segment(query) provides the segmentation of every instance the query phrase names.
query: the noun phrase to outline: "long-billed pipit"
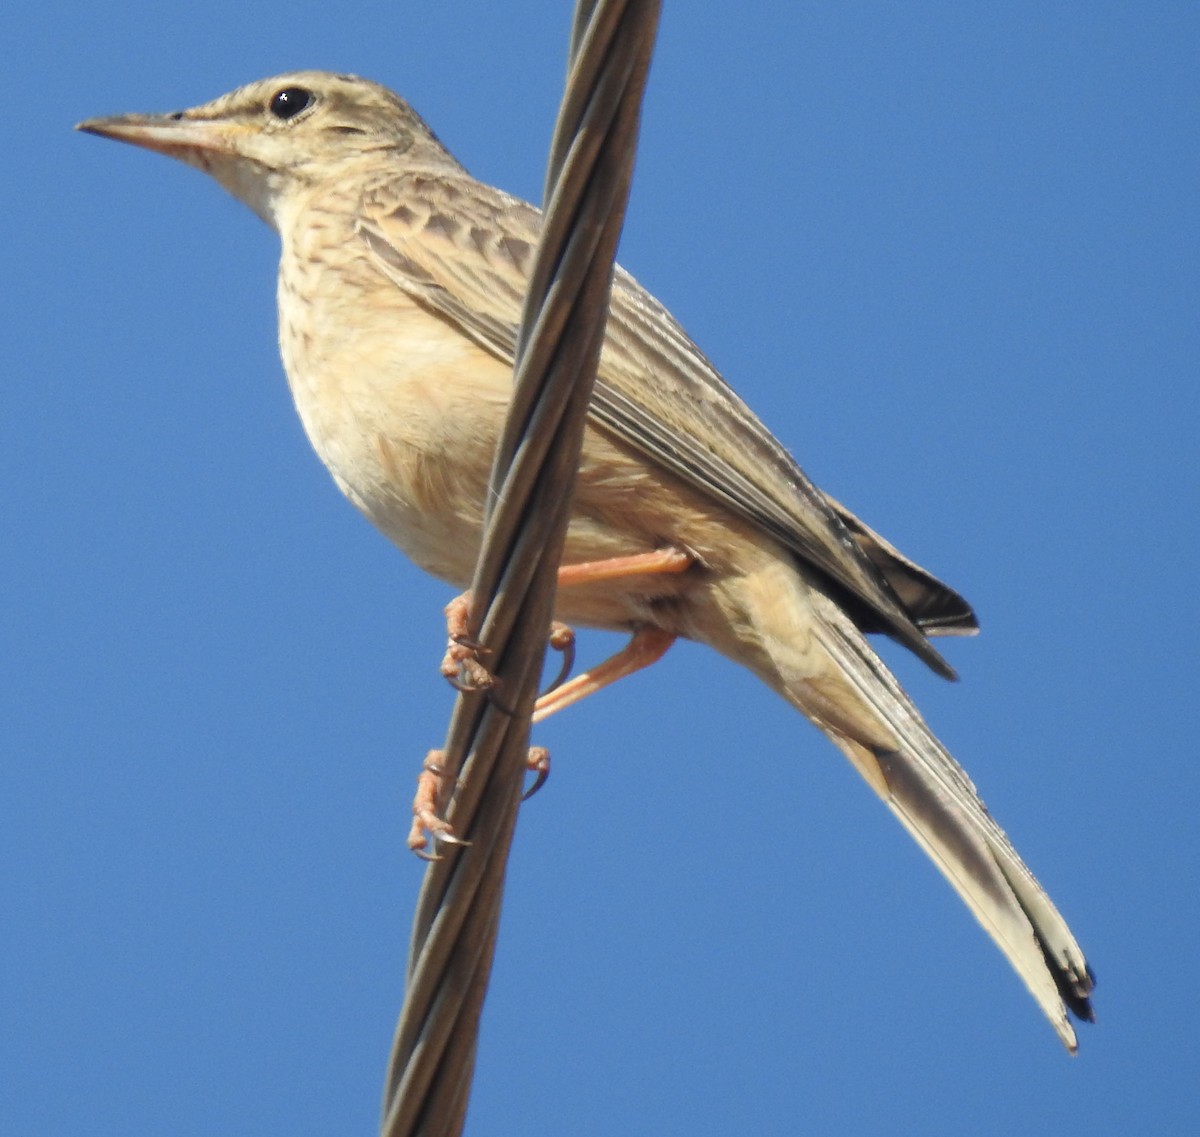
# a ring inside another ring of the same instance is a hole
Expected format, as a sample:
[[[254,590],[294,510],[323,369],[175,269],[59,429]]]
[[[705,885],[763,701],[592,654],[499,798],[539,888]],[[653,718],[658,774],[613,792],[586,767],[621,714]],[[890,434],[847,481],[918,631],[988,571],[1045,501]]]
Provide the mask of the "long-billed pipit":
[[[884,632],[908,646],[942,675],[953,676],[927,637],[976,631],[968,604],[818,489],[726,383],[665,309],[624,271],[617,271],[555,608],[563,621],[632,633],[634,647],[601,681],[660,654],[678,635],[706,643],[759,676],[828,735],[927,852],[1009,959],[1069,1049],[1077,1043],[1065,1010],[1090,1021],[1092,974],[1069,928],[982,803],[968,777],[941,745],[864,636]],[[516,327],[541,219],[536,208],[472,179],[405,101],[381,86],[351,76],[305,71],[256,82],[189,111],[88,120],[79,128],[174,156],[211,174],[278,231],[282,241],[278,302],[281,353],[298,412],[315,450],[347,497],[422,568],[462,588],[468,584],[479,543],[490,460],[509,396]],[[586,678],[540,708],[544,714],[597,685]]]

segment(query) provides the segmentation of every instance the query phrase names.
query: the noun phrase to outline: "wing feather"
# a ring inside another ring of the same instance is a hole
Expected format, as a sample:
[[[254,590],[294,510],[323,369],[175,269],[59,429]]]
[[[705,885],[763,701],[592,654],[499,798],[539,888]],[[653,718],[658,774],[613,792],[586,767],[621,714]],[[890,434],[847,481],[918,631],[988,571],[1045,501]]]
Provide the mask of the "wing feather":
[[[954,672],[929,642],[927,635],[974,630],[974,615],[960,596],[914,564],[813,485],[794,460],[725,381],[670,314],[625,271],[618,268],[591,414],[594,420],[653,462],[770,534],[821,573],[864,630],[885,632],[902,642],[940,674],[954,679]],[[358,230],[380,269],[415,301],[453,323],[466,336],[502,360],[512,362],[521,307],[542,215],[525,202],[467,179],[457,180],[443,171],[408,172],[371,186],[365,194]],[[455,255],[465,242],[481,255]]]

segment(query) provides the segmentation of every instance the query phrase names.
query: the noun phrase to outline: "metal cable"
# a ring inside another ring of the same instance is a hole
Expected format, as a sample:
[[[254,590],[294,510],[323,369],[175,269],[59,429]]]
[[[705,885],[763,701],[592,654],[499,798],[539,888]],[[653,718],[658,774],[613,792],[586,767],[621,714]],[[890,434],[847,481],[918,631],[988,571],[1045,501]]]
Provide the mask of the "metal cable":
[[[659,17],[660,0],[578,0],[572,32],[567,83],[550,152],[545,196],[546,215],[518,333],[513,399],[495,457],[489,489],[487,525],[472,587],[469,633],[487,648],[483,660],[498,679],[505,710],[481,693],[459,695],[451,718],[442,763],[453,791],[438,808],[469,846],[444,848],[426,872],[414,919],[405,1002],[397,1026],[385,1083],[382,1137],[458,1137],[465,1121],[480,1016],[496,942],[505,869],[520,799],[532,710],[542,666],[584,423],[603,337],[614,258],[631,179],[641,99]]]

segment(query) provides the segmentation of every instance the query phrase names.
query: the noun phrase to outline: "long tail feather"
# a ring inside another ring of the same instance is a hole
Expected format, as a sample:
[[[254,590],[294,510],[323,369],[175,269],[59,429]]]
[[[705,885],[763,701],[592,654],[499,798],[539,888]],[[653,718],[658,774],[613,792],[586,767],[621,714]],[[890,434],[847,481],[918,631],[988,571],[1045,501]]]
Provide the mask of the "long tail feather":
[[[728,652],[756,670],[832,739],[943,873],[1016,970],[1067,1048],[1074,1054],[1078,1044],[1067,1011],[1084,1020],[1093,1021],[1089,997],[1095,978],[1066,922],[986,808],[969,777],[936,738],[902,688],[850,618],[835,602],[793,575],[767,571],[743,580],[738,600],[761,633],[752,659],[741,647]]]

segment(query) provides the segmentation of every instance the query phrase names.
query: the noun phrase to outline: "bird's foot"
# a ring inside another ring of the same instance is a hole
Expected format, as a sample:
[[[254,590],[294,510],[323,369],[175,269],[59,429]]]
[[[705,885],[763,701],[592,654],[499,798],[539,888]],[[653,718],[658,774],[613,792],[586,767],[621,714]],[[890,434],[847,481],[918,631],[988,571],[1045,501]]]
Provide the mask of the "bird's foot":
[[[487,649],[469,634],[469,612],[471,596],[469,592],[465,592],[449,602],[445,609],[448,639],[447,648],[440,665],[440,671],[455,688],[464,692],[489,690],[496,685],[497,679],[480,660],[479,655],[487,653]]]
[[[438,842],[461,845],[468,844],[454,834],[452,826],[439,815],[437,807],[438,800],[441,795],[446,775],[445,768],[440,764],[445,755],[441,749],[433,749],[426,754],[418,779],[412,807],[413,819],[407,840],[409,849],[425,860],[440,859],[436,854],[427,853],[431,840],[435,847]]]
[[[442,817],[438,810],[438,802],[443,793],[447,772],[442,764],[444,752],[438,749],[428,751],[419,775],[412,808],[413,820],[407,839],[408,848],[424,860],[440,860],[436,852],[426,851],[432,846],[435,850],[438,843],[463,846],[471,844],[455,835],[452,825]],[[545,784],[550,772],[550,758],[548,750],[542,747],[529,747],[526,759],[526,768],[534,774],[534,782],[522,796],[522,801],[527,800]]]
[[[448,640],[447,648],[440,665],[441,674],[458,690],[467,692],[492,690],[500,681],[480,660],[480,655],[489,651],[469,633],[470,592],[466,592],[454,598],[445,608]],[[575,660],[575,633],[571,627],[559,621],[552,621],[548,641],[550,647],[561,654],[562,659],[558,674],[543,694],[547,694],[562,685],[569,676]]]

